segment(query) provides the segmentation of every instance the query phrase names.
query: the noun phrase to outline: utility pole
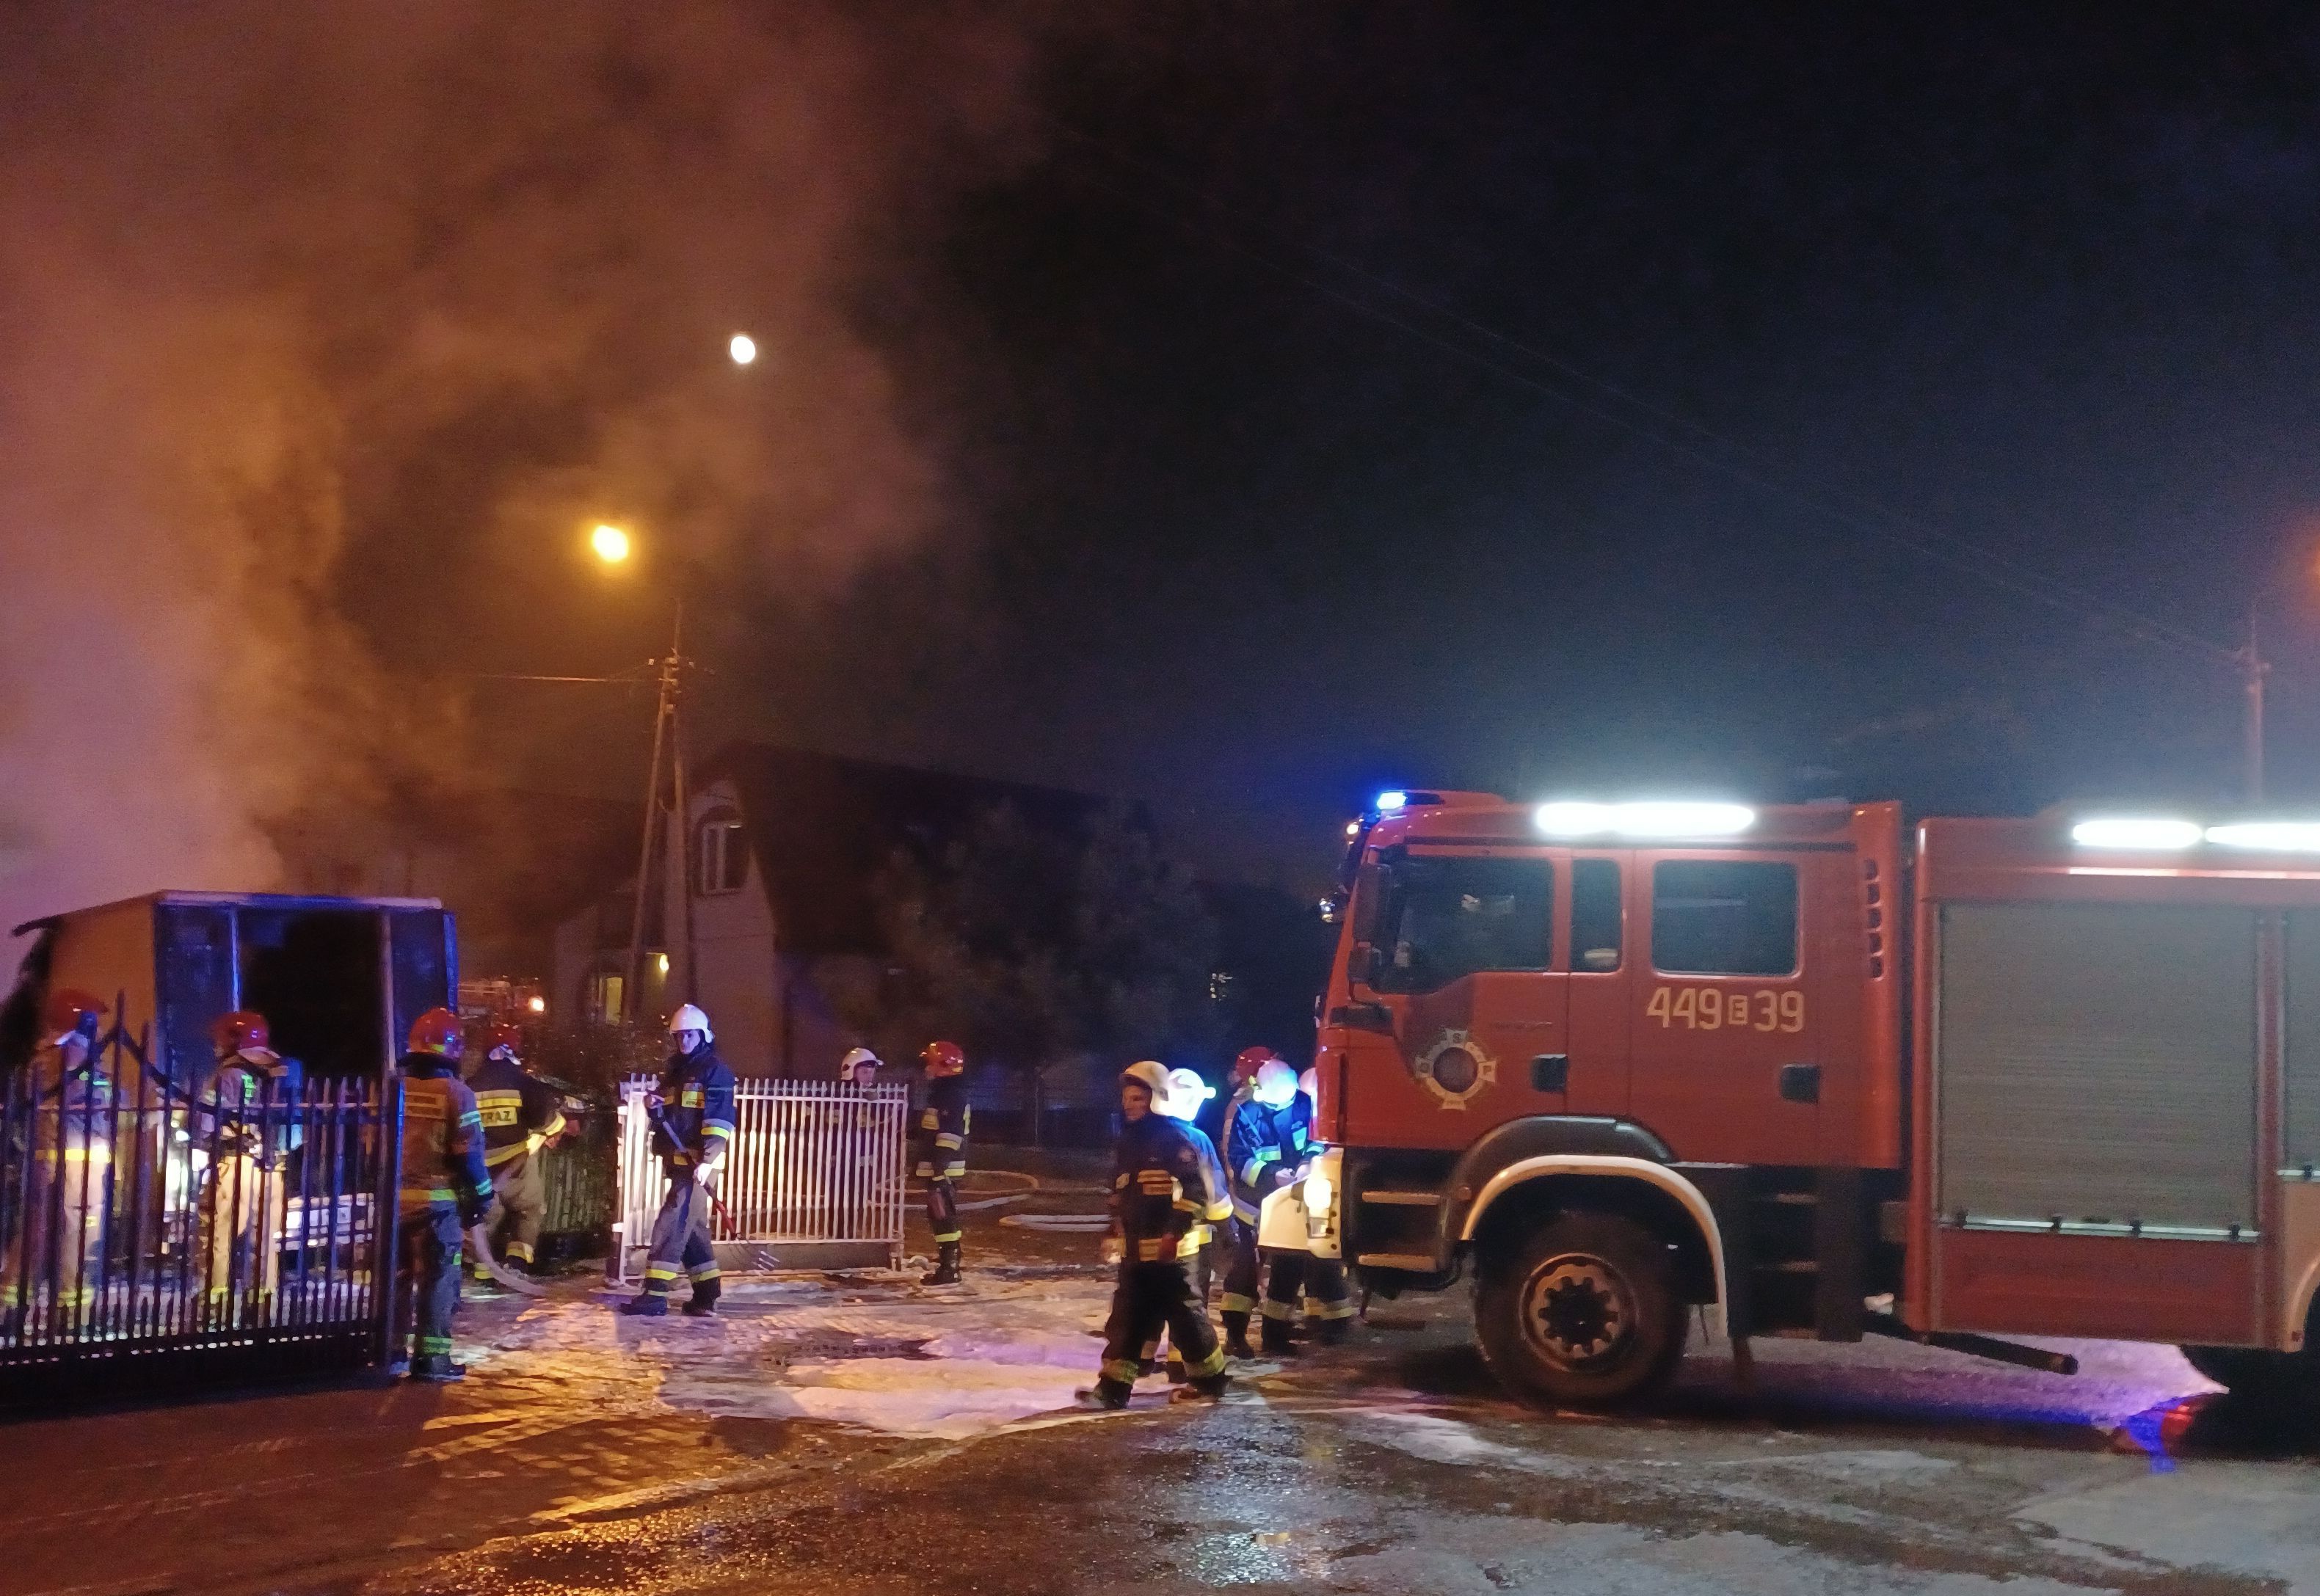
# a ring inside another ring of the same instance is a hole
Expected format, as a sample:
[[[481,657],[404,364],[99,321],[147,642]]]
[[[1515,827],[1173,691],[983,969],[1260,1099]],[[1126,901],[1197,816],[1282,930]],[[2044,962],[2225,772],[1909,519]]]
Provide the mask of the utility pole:
[[[657,662],[657,703],[645,793],[644,815],[632,911],[622,1017],[632,1023],[642,1014],[641,992],[646,900],[651,886],[656,835],[667,814],[675,818],[679,839],[675,869],[684,897],[684,968],[689,996],[693,984],[689,865],[682,740],[679,732],[679,706],[687,661],[682,654],[683,598],[679,594],[670,649],[666,657]],[[662,771],[665,750],[672,766],[673,800],[665,806]]]
[[[2258,619],[2261,595],[2249,603],[2245,647],[2236,656],[2242,669],[2246,700],[2245,719],[2245,796],[2250,805],[2260,805],[2264,799],[2265,712],[2266,683],[2270,666],[2261,654]]]

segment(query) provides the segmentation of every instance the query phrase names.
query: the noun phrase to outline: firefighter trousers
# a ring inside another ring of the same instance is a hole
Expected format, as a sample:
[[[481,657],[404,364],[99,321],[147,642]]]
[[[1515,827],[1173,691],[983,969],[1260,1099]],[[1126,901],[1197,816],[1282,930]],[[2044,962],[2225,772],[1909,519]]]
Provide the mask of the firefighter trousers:
[[[1208,1318],[1208,1301],[1216,1268],[1216,1256],[1220,1244],[1213,1232],[1192,1257],[1185,1260],[1193,1302],[1204,1319]],[[1180,1374],[1184,1361],[1183,1346],[1172,1334],[1168,1337],[1167,1359],[1173,1380]]]
[[[45,1146],[35,1150],[25,1197],[0,1261],[0,1314],[13,1314],[20,1305],[30,1312],[61,1312],[67,1326],[77,1324],[82,1312],[93,1303],[105,1271],[104,1242],[112,1176],[110,1138],[84,1136],[76,1127],[67,1132],[65,1150]]]
[[[220,1153],[204,1188],[200,1214],[203,1234],[206,1291],[213,1301],[235,1301],[250,1295],[269,1296],[276,1290],[279,1269],[279,1241],[286,1218],[287,1185],[282,1167],[267,1168],[259,1159],[245,1152]]]
[[[1188,1378],[1196,1381],[1213,1379],[1224,1371],[1223,1349],[1203,1308],[1194,1301],[1190,1272],[1184,1260],[1121,1264],[1107,1328],[1107,1341],[1099,1385],[1109,1395],[1124,1396],[1141,1373],[1146,1347],[1155,1342],[1163,1327],[1183,1353]]]
[[[392,1356],[449,1355],[451,1318],[458,1298],[462,1229],[458,1204],[447,1201],[403,1209],[398,1218],[397,1270],[390,1344]]]
[[[932,1238],[938,1246],[960,1243],[963,1236],[954,1181],[947,1176],[929,1180],[927,1192],[926,1212]]]
[[[1261,1260],[1255,1226],[1236,1217],[1227,1220],[1221,1229],[1221,1244],[1226,1256],[1219,1307],[1222,1313],[1245,1317],[1256,1311],[1259,1304]]]
[[[1327,1339],[1341,1338],[1354,1310],[1346,1274],[1338,1259],[1318,1259],[1306,1253],[1287,1249],[1266,1249],[1268,1270],[1262,1311],[1264,1319],[1286,1325],[1295,1323],[1300,1305],[1309,1321]]]
[[[491,1225],[494,1240],[502,1242],[502,1254],[507,1260],[528,1267],[535,1263],[538,1243],[544,1223],[546,1193],[544,1174],[539,1157],[527,1148],[490,1169],[497,1202]],[[471,1260],[477,1275],[484,1275],[485,1259]]]
[[[689,1276],[697,1291],[720,1280],[710,1231],[712,1205],[710,1196],[688,1174],[672,1174],[649,1239],[644,1292],[666,1296],[680,1274]]]

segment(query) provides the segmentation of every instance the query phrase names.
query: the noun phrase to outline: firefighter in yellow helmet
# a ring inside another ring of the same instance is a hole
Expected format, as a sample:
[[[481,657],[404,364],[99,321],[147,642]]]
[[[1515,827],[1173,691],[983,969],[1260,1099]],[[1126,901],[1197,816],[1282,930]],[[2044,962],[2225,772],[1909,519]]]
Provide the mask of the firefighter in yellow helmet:
[[[462,1237],[487,1221],[494,1192],[485,1160],[485,1140],[476,1098],[457,1071],[465,1039],[458,1016],[438,1007],[420,1015],[410,1029],[408,1049],[401,1059],[403,1125],[398,1228],[398,1268],[390,1367],[419,1380],[445,1383],[464,1377],[466,1367],[451,1360],[451,1318],[458,1301]]]
[[[1120,1259],[1099,1381],[1080,1397],[1086,1405],[1114,1410],[1126,1406],[1147,1354],[1163,1327],[1183,1354],[1188,1384],[1181,1397],[1220,1397],[1226,1384],[1225,1355],[1203,1309],[1195,1301],[1183,1250],[1184,1239],[1216,1201],[1211,1177],[1185,1125],[1154,1110],[1167,1095],[1167,1078],[1162,1066],[1147,1061],[1131,1066],[1119,1076],[1122,1127],[1116,1147],[1110,1202],[1115,1241]]]
[[[914,1177],[927,1182],[927,1216],[938,1256],[936,1269],[921,1278],[921,1285],[938,1286],[960,1283],[963,1238],[955,1183],[965,1175],[971,1113],[963,1079],[966,1058],[957,1044],[939,1039],[926,1046],[920,1056],[928,1081],[927,1099],[917,1119],[913,1163]]]

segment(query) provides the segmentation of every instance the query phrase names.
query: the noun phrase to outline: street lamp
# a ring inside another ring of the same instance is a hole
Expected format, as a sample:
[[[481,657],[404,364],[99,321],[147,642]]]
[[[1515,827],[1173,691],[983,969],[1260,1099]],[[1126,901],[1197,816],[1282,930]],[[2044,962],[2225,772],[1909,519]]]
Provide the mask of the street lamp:
[[[599,523],[594,527],[590,535],[590,548],[598,559],[608,565],[625,563],[631,554],[631,540],[628,532],[620,527],[610,523]]]
[[[758,351],[755,340],[746,333],[735,332],[729,341],[729,354],[733,363],[739,366],[748,366],[756,360]]]

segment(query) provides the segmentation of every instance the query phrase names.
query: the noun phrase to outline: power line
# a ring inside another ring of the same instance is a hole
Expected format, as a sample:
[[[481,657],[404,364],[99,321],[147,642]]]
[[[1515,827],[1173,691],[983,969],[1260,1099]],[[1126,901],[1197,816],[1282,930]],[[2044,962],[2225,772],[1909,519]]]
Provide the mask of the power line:
[[[1852,530],[1882,540],[2015,594],[2081,618],[2093,612],[2129,636],[2212,663],[2238,665],[2237,650],[1841,488],[1808,485],[1769,456],[1696,421],[1649,403],[1563,358],[1325,249],[1306,242],[1236,210],[1189,183],[1123,153],[1068,123],[1048,118],[1049,124],[1077,144],[1136,175],[1171,189],[1237,226],[1258,233],[1511,355],[1546,367],[1564,381],[1635,413],[1621,413],[1455,339],[1443,337],[1358,295],[1351,294],[1152,200],[1096,177],[1088,179],[1106,192],[1186,229],[1364,318],[1378,322],[1759,492],[1784,498]]]

